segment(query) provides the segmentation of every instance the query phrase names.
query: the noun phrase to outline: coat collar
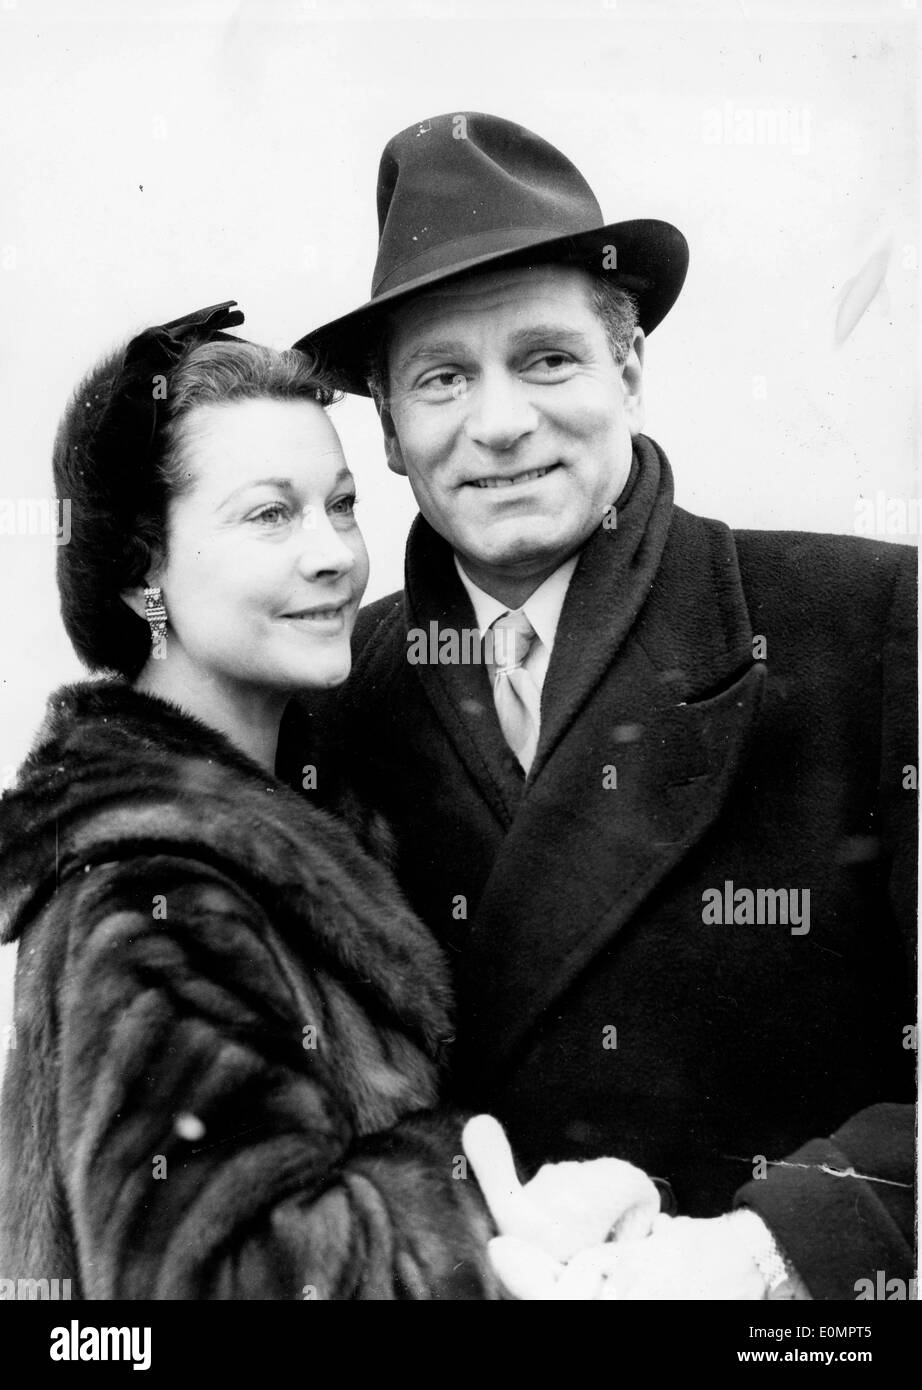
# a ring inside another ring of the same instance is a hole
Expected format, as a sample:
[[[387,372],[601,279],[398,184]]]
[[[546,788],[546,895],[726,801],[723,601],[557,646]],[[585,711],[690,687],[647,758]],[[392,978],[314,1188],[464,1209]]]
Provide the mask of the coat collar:
[[[617,506],[584,546],[565,601],[543,693],[540,737],[530,774],[531,784],[537,780],[552,753],[619,652],[654,584],[673,515],[673,479],[667,457],[651,439],[636,437],[631,475]]]
[[[582,549],[566,595],[543,692],[541,734],[527,784],[499,728],[486,668],[475,664],[420,664],[417,670],[425,692],[469,772],[503,826],[509,827],[525,790],[532,787],[550,755],[609,666],[651,591],[673,513],[673,479],[667,457],[652,440],[640,435],[635,439],[631,471],[616,509],[599,526]],[[428,633],[433,622],[442,630],[460,631],[478,627],[474,608],[457,573],[449,545],[419,516],[411,531],[407,549],[405,594],[407,627]]]
[[[63,687],[50,698],[46,720],[14,786],[0,800],[0,941],[14,941],[42,912],[47,901],[64,884],[95,866],[121,860],[131,863],[163,856],[164,873],[177,858],[210,866],[262,910],[264,921],[299,957],[325,963],[382,1017],[397,1017],[434,1054],[448,1033],[448,980],[443,954],[431,934],[403,903],[388,872],[363,852],[345,824],[313,806],[236,750],[224,736],[164,699],[134,690],[123,681],[86,681]],[[349,908],[337,917],[322,910],[326,895]]]

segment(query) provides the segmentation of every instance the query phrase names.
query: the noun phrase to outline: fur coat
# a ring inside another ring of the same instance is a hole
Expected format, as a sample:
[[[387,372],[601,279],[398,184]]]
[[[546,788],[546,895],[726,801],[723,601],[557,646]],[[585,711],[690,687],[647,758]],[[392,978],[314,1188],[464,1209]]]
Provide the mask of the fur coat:
[[[220,736],[168,704],[113,680],[66,686],[51,699],[46,724],[13,789],[0,802],[3,942],[18,941],[14,1046],[9,1053],[0,1121],[0,1274],[5,1278],[71,1278],[74,1295],[88,1299],[483,1299],[497,1296],[484,1251],[492,1229],[473,1179],[464,1181],[459,1117],[435,1109],[439,1068],[451,1032],[449,988],[440,948],[403,902],[387,871],[360,848],[349,828],[270,778]]]

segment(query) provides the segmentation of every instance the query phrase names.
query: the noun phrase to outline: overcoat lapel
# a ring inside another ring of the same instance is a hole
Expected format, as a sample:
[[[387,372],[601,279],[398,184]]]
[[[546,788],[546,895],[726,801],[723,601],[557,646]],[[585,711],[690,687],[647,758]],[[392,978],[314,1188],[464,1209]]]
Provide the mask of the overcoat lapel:
[[[470,777],[504,829],[511,824],[524,790],[524,777],[503,736],[495,710],[487,669],[483,664],[426,662],[414,666],[425,693]],[[406,616],[408,632],[419,628],[426,636],[427,649],[431,655],[430,625],[435,623],[440,631],[458,633],[476,628],[476,617],[466,592],[457,575],[449,545],[418,517],[409,538],[406,571]]]
[[[534,782],[556,745],[576,718],[589,695],[611,667],[656,580],[673,513],[673,479],[668,460],[655,442],[641,435],[635,439],[631,473],[619,502],[583,549],[563,607],[543,692],[540,739],[528,778]]]
[[[555,643],[553,699],[527,793],[498,855],[477,908],[463,956],[460,995],[461,1078],[474,1086],[481,1104],[533,1026],[704,834],[720,811],[739,768],[761,700],[766,669],[752,660],[752,632],[730,531],[719,523],[706,522],[676,509],[651,591],[620,651],[607,650],[608,666],[597,649],[577,664],[572,688]],[[592,538],[572,582],[581,586],[567,601],[584,642],[610,631],[619,596],[604,582],[605,536]]]

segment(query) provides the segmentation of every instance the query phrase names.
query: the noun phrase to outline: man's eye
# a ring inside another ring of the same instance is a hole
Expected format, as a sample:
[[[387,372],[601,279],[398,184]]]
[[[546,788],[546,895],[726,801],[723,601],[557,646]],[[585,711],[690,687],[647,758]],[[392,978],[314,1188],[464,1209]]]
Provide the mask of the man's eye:
[[[545,352],[534,357],[527,363],[526,370],[535,371],[540,374],[549,375],[559,374],[573,365],[573,359],[567,354],[559,352]]]
[[[278,502],[272,504],[268,504],[252,514],[248,519],[270,528],[279,525],[283,522],[289,520],[291,516],[290,508],[284,503]]]
[[[457,369],[447,369],[431,373],[419,382],[418,389],[430,395],[441,397],[459,396],[465,393],[467,389],[467,379],[464,373]]]

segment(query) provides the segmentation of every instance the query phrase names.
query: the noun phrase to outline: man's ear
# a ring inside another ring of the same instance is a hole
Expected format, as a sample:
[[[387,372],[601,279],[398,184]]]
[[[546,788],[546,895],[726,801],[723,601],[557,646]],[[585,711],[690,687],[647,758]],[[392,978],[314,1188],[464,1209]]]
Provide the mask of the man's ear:
[[[634,332],[631,349],[621,368],[621,375],[625,416],[632,436],[642,433],[645,417],[643,395],[643,370],[645,343],[645,336],[642,329],[638,328]]]
[[[385,452],[388,467],[393,472],[401,476],[407,476],[407,470],[391,412],[387,404],[382,400],[375,401],[384,435]]]

